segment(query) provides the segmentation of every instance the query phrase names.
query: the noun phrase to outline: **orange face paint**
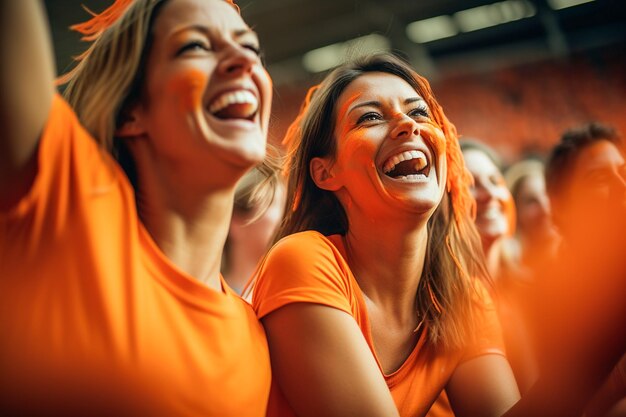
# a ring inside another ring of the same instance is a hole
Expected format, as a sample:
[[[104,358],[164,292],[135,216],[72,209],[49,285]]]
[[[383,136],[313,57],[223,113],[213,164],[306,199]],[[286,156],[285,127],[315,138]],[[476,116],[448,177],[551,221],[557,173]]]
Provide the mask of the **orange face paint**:
[[[202,99],[208,80],[208,75],[197,69],[190,69],[178,74],[178,76],[171,79],[166,87],[166,91],[177,99],[182,113],[187,113],[189,121],[200,135],[206,137],[210,137],[210,130],[205,117]]]
[[[345,119],[347,114],[351,109],[352,104],[359,98],[363,95],[360,93],[356,93],[349,97],[345,100],[344,104],[336,109],[336,115],[335,119],[337,120],[341,120]]]
[[[188,112],[202,111],[202,97],[208,81],[208,76],[200,70],[192,69],[184,72],[170,82],[167,90],[178,96],[181,110]]]

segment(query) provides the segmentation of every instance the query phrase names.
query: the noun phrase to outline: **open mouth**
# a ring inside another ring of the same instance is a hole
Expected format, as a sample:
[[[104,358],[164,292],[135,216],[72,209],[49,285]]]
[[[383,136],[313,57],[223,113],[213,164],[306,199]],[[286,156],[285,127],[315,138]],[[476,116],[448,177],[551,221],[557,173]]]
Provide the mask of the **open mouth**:
[[[395,179],[415,179],[427,177],[430,172],[430,165],[427,157],[424,152],[417,150],[409,150],[392,156],[383,164],[383,173],[388,176]]]
[[[236,119],[253,120],[257,113],[259,108],[259,102],[256,96],[248,90],[236,90],[226,92],[213,99],[208,108],[209,112],[218,119],[225,120]]]
[[[486,220],[494,220],[502,218],[504,215],[501,208],[498,206],[491,206],[482,211],[481,216],[483,218]]]

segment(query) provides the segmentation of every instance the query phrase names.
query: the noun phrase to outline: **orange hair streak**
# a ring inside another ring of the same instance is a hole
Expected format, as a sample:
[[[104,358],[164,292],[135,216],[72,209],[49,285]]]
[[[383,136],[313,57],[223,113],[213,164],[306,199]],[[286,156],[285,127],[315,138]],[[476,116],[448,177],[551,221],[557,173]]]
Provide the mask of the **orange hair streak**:
[[[290,173],[294,157],[301,142],[302,131],[301,122],[308,109],[314,93],[320,88],[320,83],[311,87],[308,91],[302,104],[298,114],[287,130],[285,136],[282,141],[282,144],[285,148],[287,153],[286,158],[286,163],[283,170],[283,174],[286,178]],[[302,184],[298,184],[294,196],[294,200],[291,209],[293,212],[297,209],[300,203],[302,192]]]
[[[115,0],[114,3],[105,10],[99,14],[92,11],[84,5],[82,6],[92,17],[91,19],[85,22],[72,25],[69,28],[83,35],[82,40],[87,41],[93,41],[99,37],[101,33],[107,29],[118,20],[135,0]],[[233,0],[224,0],[230,4],[240,13],[240,8],[235,4]]]

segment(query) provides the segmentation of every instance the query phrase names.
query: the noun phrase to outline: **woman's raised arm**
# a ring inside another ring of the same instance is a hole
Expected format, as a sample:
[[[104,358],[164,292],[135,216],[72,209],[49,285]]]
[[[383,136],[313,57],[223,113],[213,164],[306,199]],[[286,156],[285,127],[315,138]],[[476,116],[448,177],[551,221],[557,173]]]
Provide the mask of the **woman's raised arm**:
[[[0,140],[0,209],[10,207],[29,189],[36,172],[35,152],[41,132],[47,118],[54,92],[54,62],[47,20],[41,2],[32,0],[26,1],[0,0],[0,60],[2,67],[0,74]]]

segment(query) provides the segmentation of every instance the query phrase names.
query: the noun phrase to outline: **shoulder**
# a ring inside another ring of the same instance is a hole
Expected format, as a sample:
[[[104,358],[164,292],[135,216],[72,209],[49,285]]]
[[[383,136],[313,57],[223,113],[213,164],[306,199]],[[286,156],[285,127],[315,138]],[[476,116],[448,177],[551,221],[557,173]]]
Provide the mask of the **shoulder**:
[[[48,116],[42,132],[42,140],[50,140],[55,137],[61,137],[65,141],[75,136],[84,136],[92,139],[91,137],[83,127],[80,122],[76,114],[70,105],[66,102],[62,96],[57,93],[54,96]]]
[[[341,252],[337,246],[337,236],[327,237],[316,231],[304,231],[283,238],[271,248],[259,271],[259,275],[272,275],[278,273],[287,273],[291,275],[297,274],[303,278],[312,274],[318,277],[325,277],[326,279],[348,281],[349,268]]]
[[[351,311],[353,295],[352,281],[349,269],[340,252],[331,239],[315,231],[305,231],[288,236],[277,242],[260,265],[253,291],[252,303],[258,314],[264,315],[283,305],[295,302],[308,302],[335,306],[347,311]]]
[[[48,117],[41,133],[41,138],[36,152],[37,170],[34,180],[30,188],[9,212],[22,214],[40,202],[46,201],[45,207],[68,207],[79,199],[86,199],[107,194],[118,187],[125,177],[119,166],[108,152],[97,144],[93,138],[81,124],[77,116],[71,107],[59,94],[55,93]]]
[[[334,257],[339,254],[336,247],[329,238],[316,231],[304,231],[284,237],[271,248],[267,260],[286,257],[291,259],[296,258],[299,260],[304,260],[319,257],[323,258],[329,256]]]
[[[54,160],[54,156],[75,159],[78,164],[86,158],[91,158],[82,165],[86,167],[92,167],[94,162],[93,158],[103,159],[101,157],[109,158],[109,155],[99,146],[91,135],[82,125],[73,109],[59,94],[55,94],[48,118],[42,132],[41,137],[40,161],[46,162],[50,159],[53,164],[59,162]]]
[[[338,269],[345,272],[347,266],[339,250],[331,238],[327,237],[316,231],[304,231],[285,237],[276,243],[270,250],[262,263],[260,271],[261,275],[269,270],[273,271],[277,270],[286,270],[302,272],[308,270],[325,270],[329,269],[334,270]]]

